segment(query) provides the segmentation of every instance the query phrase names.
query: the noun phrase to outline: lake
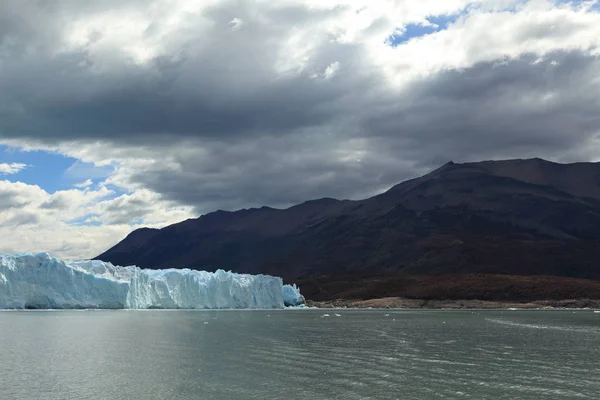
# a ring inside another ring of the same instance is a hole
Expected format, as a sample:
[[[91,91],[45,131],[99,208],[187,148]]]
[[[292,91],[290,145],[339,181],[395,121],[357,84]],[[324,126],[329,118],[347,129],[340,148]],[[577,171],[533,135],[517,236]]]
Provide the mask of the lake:
[[[600,391],[600,314],[589,311],[492,311],[310,310],[238,311],[160,311],[0,311],[0,385],[3,399],[370,399],[596,399]]]

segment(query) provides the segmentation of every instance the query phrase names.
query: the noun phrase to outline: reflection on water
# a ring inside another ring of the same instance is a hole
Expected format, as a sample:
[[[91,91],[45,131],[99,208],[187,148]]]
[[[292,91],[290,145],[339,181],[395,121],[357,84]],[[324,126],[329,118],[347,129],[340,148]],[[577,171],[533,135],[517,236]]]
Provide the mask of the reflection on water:
[[[297,399],[556,399],[596,399],[600,389],[600,315],[589,311],[457,311],[296,310],[292,311],[112,311],[0,312],[0,385],[3,399]]]

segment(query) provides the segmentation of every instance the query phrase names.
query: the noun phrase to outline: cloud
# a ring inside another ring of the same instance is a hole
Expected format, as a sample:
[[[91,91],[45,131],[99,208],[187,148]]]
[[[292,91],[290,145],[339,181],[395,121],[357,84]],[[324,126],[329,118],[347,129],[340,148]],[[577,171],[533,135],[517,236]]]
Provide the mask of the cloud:
[[[85,188],[91,186],[93,183],[92,179],[88,178],[83,182],[78,183],[74,185],[77,188]]]
[[[123,238],[133,229],[143,226],[157,227],[167,223],[173,223],[190,216],[190,209],[178,206],[160,199],[155,195],[146,195],[142,192],[131,195],[111,197],[115,194],[105,187],[94,190],[89,188],[64,190],[50,194],[38,186],[18,182],[0,181],[0,235],[3,239],[0,245],[0,253],[47,251],[58,257],[72,258],[93,257]],[[82,220],[79,224],[73,220]]]
[[[380,151],[402,152],[418,154],[422,163],[433,165],[452,159],[460,161],[481,159],[541,156],[567,162],[598,159],[597,137],[600,132],[600,120],[595,115],[595,111],[600,105],[600,81],[594,78],[600,69],[600,59],[575,51],[568,52],[558,51],[541,60],[536,54],[526,54],[507,63],[482,62],[464,70],[450,70],[437,74],[434,78],[414,84],[408,91],[415,97],[407,101],[399,101],[389,107],[388,111],[370,119],[366,125],[369,131],[376,133]],[[399,125],[404,128],[403,141],[395,142],[390,138],[397,137]]]
[[[17,227],[24,225],[30,225],[39,223],[39,218],[37,214],[33,213],[20,213],[12,216],[4,221],[5,226],[12,227],[12,228]]]
[[[28,165],[21,163],[0,163],[0,174],[5,175],[10,175],[19,173],[22,170],[29,166]]]
[[[199,213],[260,205],[285,206],[317,197],[359,198],[369,196],[452,159],[456,161],[537,156],[562,161],[599,160],[600,121],[596,111],[600,105],[600,14],[593,2],[495,0],[351,1],[290,0],[279,2],[256,0],[81,2],[66,0],[49,3],[6,1],[0,21],[0,143],[63,153],[80,160],[66,173],[81,182],[90,179],[120,191],[73,208],[96,192],[88,185],[44,197],[38,208],[96,224],[77,227],[94,235],[136,222],[156,226]],[[410,26],[438,26],[390,46],[389,37],[407,33]],[[57,249],[67,249],[67,235],[57,235],[64,243],[56,243]],[[30,198],[0,200],[13,204]]]
[[[75,161],[64,173],[64,175],[71,179],[85,179],[84,183],[93,178],[95,179],[99,178],[102,179],[110,176],[114,169],[109,165],[104,165],[100,166],[89,163],[85,163],[80,161]]]

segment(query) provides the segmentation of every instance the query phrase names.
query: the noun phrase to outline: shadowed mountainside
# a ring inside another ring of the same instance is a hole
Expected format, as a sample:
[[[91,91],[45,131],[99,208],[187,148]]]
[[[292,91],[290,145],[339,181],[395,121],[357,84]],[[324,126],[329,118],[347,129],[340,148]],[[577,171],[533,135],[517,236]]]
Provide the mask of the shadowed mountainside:
[[[451,162],[424,176],[404,182],[377,196],[359,201],[324,199],[309,201],[284,210],[266,207],[231,212],[219,211],[160,229],[139,229],[97,258],[117,264],[154,268],[230,269],[239,272],[275,274],[291,280],[303,277],[349,274],[367,275],[388,274],[406,276],[452,274],[491,274],[536,275],[596,279],[600,278],[600,192],[600,163],[559,164],[539,159],[529,159],[456,164]]]

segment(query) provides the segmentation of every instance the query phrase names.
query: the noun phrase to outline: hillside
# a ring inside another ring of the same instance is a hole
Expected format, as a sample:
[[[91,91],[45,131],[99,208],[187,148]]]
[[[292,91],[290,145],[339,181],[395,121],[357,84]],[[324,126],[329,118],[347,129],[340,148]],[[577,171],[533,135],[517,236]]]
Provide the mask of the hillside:
[[[539,159],[456,163],[451,162],[421,177],[404,182],[377,196],[359,201],[324,199],[309,201],[284,210],[265,207],[232,212],[218,211],[160,229],[139,229],[97,258],[122,265],[134,264],[148,268],[170,267],[215,270],[221,268],[242,272],[276,274],[286,279],[353,274],[411,276],[450,274],[492,274],[535,275],[595,279],[600,278],[600,168],[598,163],[559,164]]]

